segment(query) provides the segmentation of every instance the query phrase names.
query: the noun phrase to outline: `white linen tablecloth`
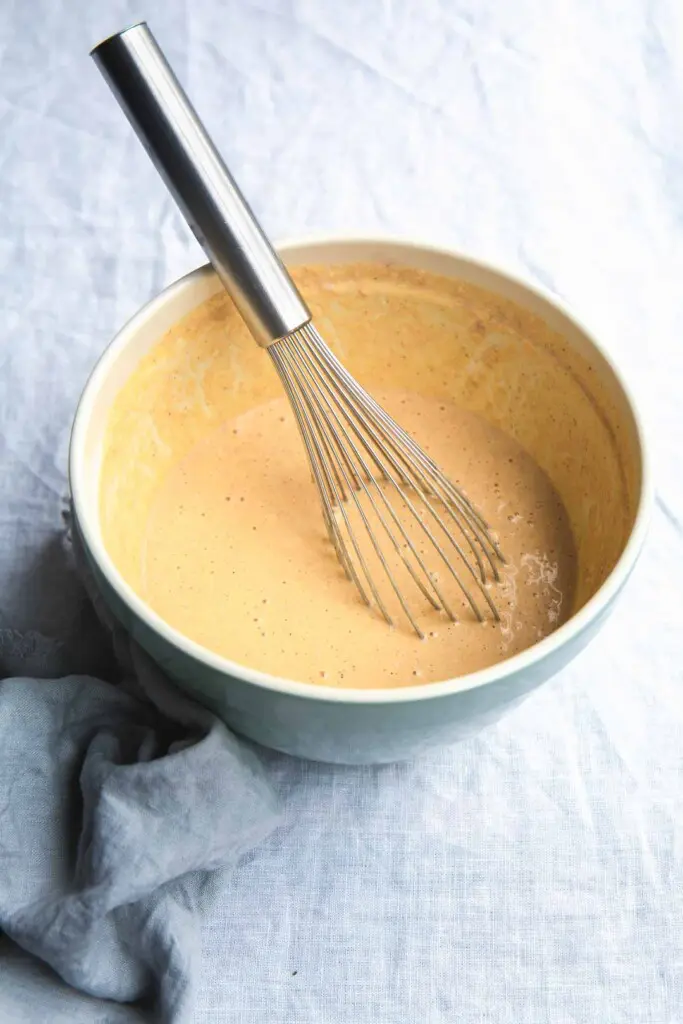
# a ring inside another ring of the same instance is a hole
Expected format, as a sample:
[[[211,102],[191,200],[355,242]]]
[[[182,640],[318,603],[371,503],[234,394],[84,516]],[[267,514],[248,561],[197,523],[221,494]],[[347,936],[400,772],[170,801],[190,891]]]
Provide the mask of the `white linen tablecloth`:
[[[119,0],[4,0],[0,5],[0,282],[3,329],[0,344],[0,653],[16,648],[17,632],[36,656],[59,645],[65,671],[102,671],[104,656],[92,637],[90,612],[64,562],[60,518],[70,421],[85,378],[109,337],[143,302],[203,258],[86,54],[102,36],[146,16],[271,235],[278,237],[321,231],[411,234],[501,262],[559,293],[605,341],[635,382],[650,420],[658,481],[657,507],[646,551],[615,614],[593,645],[569,668],[494,729],[413,764],[378,768],[331,769],[268,754],[267,763],[288,811],[289,823],[244,863],[205,928],[204,982],[197,1024],[452,1024],[680,1024],[683,1016],[683,339],[683,8],[677,0],[383,0],[148,0],[145,5]],[[126,1023],[143,1019],[139,1012],[78,996],[22,953],[0,942],[0,1021]]]

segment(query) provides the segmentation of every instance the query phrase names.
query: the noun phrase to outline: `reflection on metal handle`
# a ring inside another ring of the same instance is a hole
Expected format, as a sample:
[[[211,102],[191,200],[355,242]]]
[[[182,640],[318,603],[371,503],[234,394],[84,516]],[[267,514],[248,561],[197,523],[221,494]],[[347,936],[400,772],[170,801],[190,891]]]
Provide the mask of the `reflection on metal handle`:
[[[291,279],[256,220],[194,110],[146,24],[142,22],[100,43],[92,52],[93,57],[193,231],[225,285],[258,343],[265,347],[307,323],[312,317]]]

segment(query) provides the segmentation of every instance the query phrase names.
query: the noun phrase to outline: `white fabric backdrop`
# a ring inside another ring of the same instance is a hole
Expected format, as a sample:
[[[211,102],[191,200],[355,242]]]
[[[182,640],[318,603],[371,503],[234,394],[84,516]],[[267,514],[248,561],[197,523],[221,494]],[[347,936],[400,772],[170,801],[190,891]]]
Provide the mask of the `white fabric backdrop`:
[[[201,261],[201,256],[86,54],[99,37],[146,16],[267,228],[276,237],[324,231],[409,233],[501,262],[557,291],[606,341],[639,386],[651,422],[659,487],[651,540],[619,608],[597,641],[576,663],[493,730],[415,764],[377,769],[335,769],[268,757],[291,823],[245,863],[206,927],[205,979],[197,1024],[394,1024],[398,1021],[479,1024],[678,1024],[683,1018],[683,477],[681,473],[683,357],[683,9],[677,0],[425,0],[148,0],[145,5],[119,0],[0,0],[0,285],[3,315],[0,374],[0,656],[10,629],[22,631],[36,654],[59,643],[66,671],[102,668],[81,595],[64,568],[59,536],[69,426],[77,396],[98,353],[117,327],[159,288]],[[139,1015],[74,995],[21,954],[0,959],[0,1020],[133,1022]]]

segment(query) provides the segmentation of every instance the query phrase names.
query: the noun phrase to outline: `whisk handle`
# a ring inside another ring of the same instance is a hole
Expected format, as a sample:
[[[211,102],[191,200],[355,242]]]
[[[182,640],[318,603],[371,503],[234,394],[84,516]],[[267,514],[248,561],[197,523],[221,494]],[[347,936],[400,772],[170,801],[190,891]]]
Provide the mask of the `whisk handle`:
[[[144,21],[108,38],[95,47],[91,54],[195,235],[216,270],[258,343],[265,347],[307,323],[312,316],[289,275],[254,216],[149,29]]]

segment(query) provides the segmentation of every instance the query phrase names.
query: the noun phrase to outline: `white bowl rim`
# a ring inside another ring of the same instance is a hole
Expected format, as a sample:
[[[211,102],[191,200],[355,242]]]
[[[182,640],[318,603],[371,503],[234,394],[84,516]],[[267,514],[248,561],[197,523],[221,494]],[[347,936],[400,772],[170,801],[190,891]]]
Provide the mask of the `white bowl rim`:
[[[95,365],[78,402],[71,435],[69,454],[69,480],[76,519],[87,548],[106,580],[122,602],[151,629],[176,648],[210,668],[272,692],[308,700],[356,705],[369,704],[383,705],[440,698],[499,682],[532,668],[579,635],[607,609],[625,583],[641,551],[647,531],[654,494],[649,446],[645,426],[632,390],[621,369],[574,312],[549,291],[496,264],[453,249],[401,235],[377,235],[313,234],[279,241],[274,247],[286,256],[287,251],[307,247],[340,246],[393,247],[451,258],[505,279],[553,307],[587,338],[610,368],[628,404],[635,425],[641,463],[641,490],[632,530],[619,559],[602,585],[580,610],[546,638],[506,660],[465,675],[436,682],[388,688],[329,687],[290,680],[244,666],[209,650],[173,628],[145,603],[119,573],[81,503],[80,495],[87,431],[94,400],[113,360],[126,348],[140,321],[148,318],[194,278],[213,272],[207,263],[192,270],[155,295],[120,328]]]

